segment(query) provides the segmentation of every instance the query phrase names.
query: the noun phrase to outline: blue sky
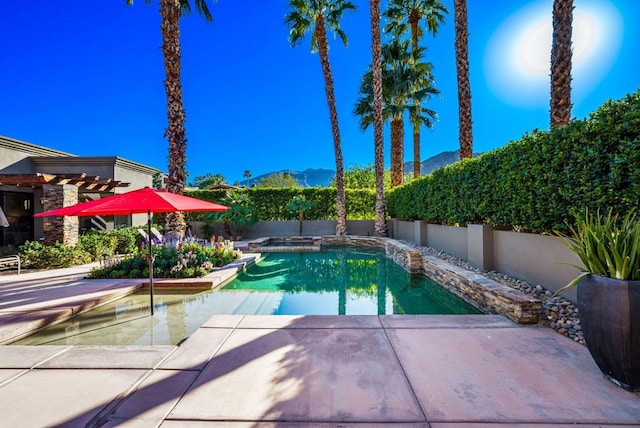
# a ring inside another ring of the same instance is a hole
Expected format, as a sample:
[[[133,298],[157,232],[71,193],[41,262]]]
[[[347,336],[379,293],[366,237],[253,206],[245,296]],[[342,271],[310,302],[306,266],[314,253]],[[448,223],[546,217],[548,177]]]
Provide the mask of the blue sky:
[[[47,0],[33,0],[26,6],[19,2],[4,3],[0,50],[3,65],[0,69],[0,135],[84,156],[117,156],[167,170],[166,107],[158,5],[138,0],[132,8],[119,1],[58,3]],[[195,13],[182,19],[183,83],[187,138],[187,168],[190,178],[207,173],[222,173],[230,183],[241,179],[246,168],[255,176],[278,169],[336,168],[323,79],[317,54],[310,54],[309,39],[294,49],[289,46],[283,17],[287,11],[287,0],[252,1],[220,0],[211,6],[215,22],[209,23]],[[533,129],[548,129],[548,49],[552,0],[495,0],[491,2],[468,0],[474,152],[483,152],[499,147]],[[640,31],[634,18],[640,16],[639,0],[575,0],[573,117],[583,118],[608,99],[615,99],[640,88],[639,65]],[[333,68],[345,166],[373,163],[373,131],[362,132],[352,112],[362,75],[370,61],[369,5],[365,0],[354,0],[358,11],[343,18],[343,27],[351,40],[348,49],[332,38],[329,57]],[[422,159],[458,148],[457,103],[452,0],[444,0],[451,13],[435,38],[429,36],[424,39],[428,60],[433,63],[436,85],[443,95],[429,105],[440,115],[434,129],[422,132]],[[407,127],[405,160],[412,160],[410,131]],[[388,166],[389,132],[385,131],[386,162]]]

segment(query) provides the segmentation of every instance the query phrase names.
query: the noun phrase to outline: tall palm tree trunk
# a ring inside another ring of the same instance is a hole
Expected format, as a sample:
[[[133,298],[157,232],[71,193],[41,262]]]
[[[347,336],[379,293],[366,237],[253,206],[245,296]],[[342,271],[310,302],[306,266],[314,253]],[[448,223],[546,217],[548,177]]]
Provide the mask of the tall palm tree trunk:
[[[420,124],[414,123],[413,126],[413,175],[415,179],[421,175],[420,134]],[[418,26],[420,17],[417,13],[413,13],[409,18],[409,22],[411,30],[412,51],[415,53],[418,48]],[[414,106],[416,106],[418,102],[414,101]]]
[[[420,136],[420,126],[414,123],[413,128],[413,154],[414,152],[413,161],[413,174],[414,178],[421,177],[421,164],[420,145],[421,141]]]
[[[458,88],[459,118],[459,133],[460,159],[472,158],[472,130],[471,107],[471,95],[469,79],[468,40],[467,11],[467,5],[466,0],[454,0],[455,22],[455,41]]]
[[[169,142],[169,162],[167,182],[167,188],[169,192],[181,194],[184,188],[186,179],[185,167],[186,157],[185,149],[186,145],[185,128],[184,129],[185,115],[182,98],[181,75],[181,57],[179,37],[180,36],[179,23],[181,12],[179,0],[160,0],[161,28],[163,43],[162,49],[164,60],[166,80],[164,81],[167,98],[168,126],[164,132]],[[169,241],[179,239],[184,236],[186,225],[182,213],[167,213],[166,220],[166,234]]]
[[[335,101],[333,76],[328,56],[328,47],[324,16],[319,13],[316,20],[316,38],[325,84],[326,96],[330,114],[330,118],[333,137],[336,166],[337,217],[336,234],[340,236],[347,234],[346,219],[346,204],[344,182],[344,171],[337,111]]]
[[[551,89],[550,112],[550,123],[551,127],[561,127],[569,124],[571,113],[571,86],[572,54],[571,49],[573,5],[573,0],[554,0],[553,7],[553,30],[551,60]]]
[[[391,139],[392,143],[391,156],[392,171],[391,178],[391,187],[399,186],[403,184],[404,173],[403,160],[404,144],[403,146],[404,138],[404,125],[402,117],[393,118],[391,122]]]
[[[384,180],[384,170],[383,119],[382,104],[383,100],[382,83],[382,59],[380,25],[380,0],[370,0],[370,13],[372,44],[372,66],[373,88],[373,115],[374,137],[374,157],[376,188],[375,215],[374,232],[375,236],[387,236],[387,229],[385,215]]]

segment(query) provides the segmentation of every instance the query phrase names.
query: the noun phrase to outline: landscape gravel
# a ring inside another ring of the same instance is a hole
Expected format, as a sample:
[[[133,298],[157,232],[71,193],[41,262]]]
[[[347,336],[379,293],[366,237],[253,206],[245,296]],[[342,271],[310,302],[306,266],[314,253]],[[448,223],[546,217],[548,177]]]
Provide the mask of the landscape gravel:
[[[535,297],[541,301],[543,306],[540,323],[573,340],[578,343],[584,345],[585,343],[581,328],[579,312],[574,303],[561,296],[553,296],[553,292],[547,290],[540,285],[534,285],[499,272],[478,269],[467,262],[442,251],[429,247],[417,247],[414,243],[406,242],[409,245],[420,248],[422,253],[437,257],[457,266],[473,272],[478,273],[506,286],[519,290],[524,293]]]

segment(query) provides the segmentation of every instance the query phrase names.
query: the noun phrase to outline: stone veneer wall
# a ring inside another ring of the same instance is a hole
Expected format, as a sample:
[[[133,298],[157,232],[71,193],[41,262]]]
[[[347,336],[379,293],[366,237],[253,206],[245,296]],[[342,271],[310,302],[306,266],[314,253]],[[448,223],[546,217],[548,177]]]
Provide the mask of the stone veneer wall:
[[[474,306],[483,311],[504,315],[516,323],[537,323],[542,309],[542,302],[532,297],[478,274],[466,270],[434,257],[425,255],[417,248],[389,238],[350,236],[325,236],[322,241],[329,245],[354,245],[384,249],[389,258],[412,274],[423,274],[436,281],[447,289]]]
[[[78,243],[79,229],[79,221],[77,216],[66,216],[62,217],[52,216],[43,218],[44,243],[50,245],[59,242],[68,245],[74,246]],[[78,203],[78,188],[74,185],[51,185],[45,184],[43,187],[43,207],[44,211],[70,206]]]
[[[489,312],[504,315],[516,323],[525,324],[538,323],[542,308],[542,302],[517,290],[501,284],[491,279],[451,264],[435,257],[424,255],[422,259],[422,270],[425,275],[431,278],[464,300],[481,309]]]

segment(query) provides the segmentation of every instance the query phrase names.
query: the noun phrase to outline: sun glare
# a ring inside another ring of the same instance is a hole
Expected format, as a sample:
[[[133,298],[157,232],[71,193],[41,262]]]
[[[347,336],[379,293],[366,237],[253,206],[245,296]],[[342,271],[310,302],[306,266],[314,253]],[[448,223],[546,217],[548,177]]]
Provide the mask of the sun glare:
[[[536,107],[548,103],[550,66],[550,57],[552,38],[552,19],[551,14],[552,2],[550,0],[530,4],[508,17],[494,33],[489,42],[485,54],[484,71],[491,90],[503,100],[512,104],[528,107]],[[609,71],[618,53],[622,38],[622,20],[618,11],[610,2],[601,0],[576,0],[574,4],[573,29],[572,40],[573,44],[572,85],[574,98],[579,99],[591,90]]]

